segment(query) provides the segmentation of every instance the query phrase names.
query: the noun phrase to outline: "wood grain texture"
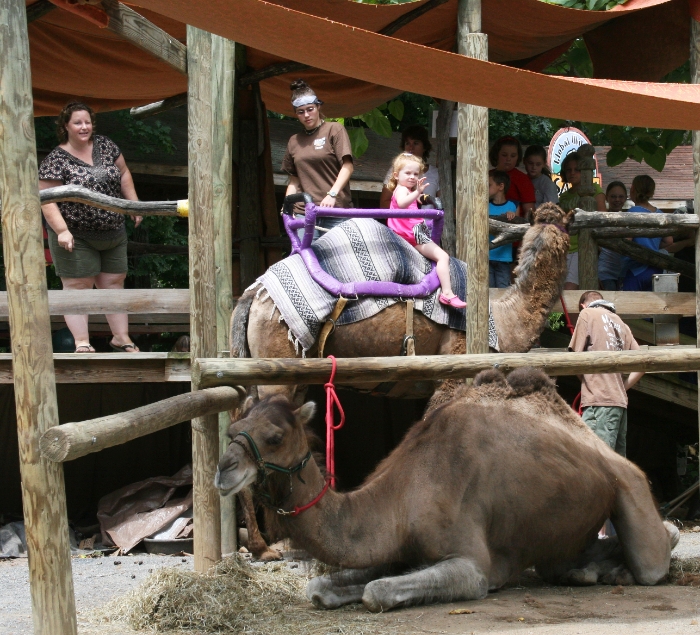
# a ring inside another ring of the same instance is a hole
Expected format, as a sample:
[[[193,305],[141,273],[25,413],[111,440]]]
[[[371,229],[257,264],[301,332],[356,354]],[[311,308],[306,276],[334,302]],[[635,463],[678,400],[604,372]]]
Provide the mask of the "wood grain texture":
[[[68,290],[48,290],[49,315],[84,314],[104,314],[117,313],[140,314],[189,314],[190,304],[190,293],[188,289],[121,289],[117,290],[100,289],[74,291]],[[8,317],[8,292],[0,292],[0,318]]]
[[[85,421],[68,423],[50,428],[41,436],[40,445],[42,456],[51,461],[58,462],[65,462],[127,442],[191,419],[216,413],[236,407],[239,401],[239,391],[230,387],[218,387],[175,396],[161,401],[121,413]]]
[[[63,471],[62,466],[42,459],[39,448],[39,437],[47,429],[59,423],[52,352],[38,184],[38,170],[34,129],[31,72],[25,0],[3,0],[0,4],[0,179],[0,196],[4,203],[2,218],[3,247],[12,345],[16,413],[24,520],[29,558],[29,575],[34,631],[38,635],[76,635],[77,629]]]
[[[649,249],[627,240],[618,238],[614,239],[602,239],[597,241],[599,245],[624,256],[628,256],[639,262],[664,270],[665,269],[683,274],[691,278],[695,278],[695,265],[666,254]]]
[[[102,7],[109,17],[108,29],[129,41],[140,49],[151,54],[181,73],[187,74],[187,55],[186,46],[135,11],[117,0],[102,0]]]
[[[216,356],[216,280],[214,264],[213,174],[212,61],[212,34],[187,26],[188,78],[188,147],[190,215],[189,224],[191,316],[190,321],[191,352],[193,357]],[[192,419],[192,444],[194,509],[195,571],[204,572],[221,559],[221,539],[219,495],[212,482],[219,455],[218,415],[209,415]],[[199,386],[193,381],[192,390],[198,390]]]
[[[440,183],[440,196],[444,212],[444,226],[441,243],[443,249],[452,256],[456,256],[455,208],[453,175],[449,135],[455,102],[443,100],[439,104],[436,126],[437,145],[436,149],[438,170]]]
[[[78,185],[65,185],[43,190],[40,195],[42,204],[68,201],[88,204],[103,209],[122,214],[132,214],[158,216],[180,216],[177,210],[178,201],[132,201],[113,197],[89,190]]]
[[[659,376],[650,375],[646,374],[632,389],[638,392],[668,401],[674,404],[679,405],[692,410],[698,410],[698,402],[697,387],[679,382],[677,383],[670,381],[669,375]]]
[[[187,102],[187,93],[185,92],[146,105],[131,108],[130,113],[132,117],[139,120],[154,116],[178,107],[185,105]]]
[[[239,140],[235,110],[235,100],[237,91],[236,48],[243,46],[213,34],[212,39],[212,101],[213,135],[212,151],[214,200],[213,205],[215,241],[214,249],[216,292],[216,327],[217,351],[229,349],[229,325],[233,307],[232,284],[232,222],[233,200],[233,147]],[[237,528],[235,511],[236,497],[220,497],[221,521],[221,553],[226,554],[235,552],[237,548]],[[226,433],[231,420],[227,410],[235,408],[235,404],[229,407],[217,410],[219,457],[228,446]]]
[[[578,244],[578,283],[580,288],[593,289],[598,289],[598,275],[597,271],[598,253],[596,242],[589,229],[583,229],[579,231]],[[581,182],[579,190],[580,196],[580,207],[587,212],[596,212],[595,189],[593,182],[593,177],[595,166],[595,149],[591,144],[586,144],[577,149],[581,157],[578,163],[581,175]]]
[[[111,354],[90,354],[56,353],[54,357],[56,383],[77,383],[82,384],[117,383],[191,382],[189,354],[165,353],[142,353],[138,355],[117,353]],[[14,380],[11,355],[3,353],[0,356],[0,384],[12,384]]]
[[[544,353],[449,355],[402,357],[341,358],[337,360],[336,383],[342,385],[367,382],[460,379],[473,377],[483,370],[497,368],[507,373],[517,368],[535,367],[552,376],[600,373],[626,373],[636,371],[654,372],[673,371],[692,371],[700,369],[700,349],[653,347],[648,350],[626,351]],[[191,372],[202,387],[248,385],[321,384],[326,382],[331,370],[331,361],[326,359],[223,359],[195,359]]]
[[[695,315],[695,293],[656,293],[650,292],[600,291],[605,299],[614,303],[618,314],[625,319],[649,317],[656,315],[668,315],[691,316]],[[578,301],[584,289],[572,291],[564,291],[562,295],[570,315],[579,313]],[[552,308],[552,312],[562,312],[561,304],[558,300]],[[498,298],[505,291],[493,289],[491,297]]]
[[[488,288],[489,284],[488,177],[489,166],[488,157],[488,108],[461,103],[458,108],[458,127],[456,193],[456,241],[457,257],[467,263],[467,273],[468,305],[466,311],[466,353],[484,353],[488,351]],[[487,35],[479,33],[470,33],[458,38],[458,49],[461,54],[480,59],[488,60]],[[460,0],[458,15],[467,14],[459,19],[461,25],[475,23],[473,0]]]

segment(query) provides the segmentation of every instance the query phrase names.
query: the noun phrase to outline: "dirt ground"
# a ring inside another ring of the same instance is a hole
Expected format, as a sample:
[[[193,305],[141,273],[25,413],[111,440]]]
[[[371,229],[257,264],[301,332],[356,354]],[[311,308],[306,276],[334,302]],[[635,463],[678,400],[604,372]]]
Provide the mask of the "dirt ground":
[[[503,590],[493,593],[483,600],[405,609],[378,615],[366,613],[360,606],[336,612],[338,624],[330,629],[314,630],[314,634],[341,633],[352,635],[375,633],[417,634],[423,633],[470,634],[530,633],[534,635],[651,634],[700,633],[700,589],[691,586],[659,585],[655,587],[612,587],[600,586],[584,588],[551,587],[543,584],[533,572],[525,572],[516,583]],[[154,569],[165,566],[192,569],[192,557],[135,555],[129,556],[73,559],[73,568],[80,635],[118,635],[135,632],[121,624],[96,625],[90,621],[92,612],[110,599],[136,587]],[[33,633],[26,558],[0,562],[0,635],[27,635]],[[700,532],[683,532],[676,554],[681,559],[700,556]],[[454,614],[449,612],[461,609],[471,611]],[[300,610],[315,611],[310,604]],[[349,618],[363,617],[361,622]]]

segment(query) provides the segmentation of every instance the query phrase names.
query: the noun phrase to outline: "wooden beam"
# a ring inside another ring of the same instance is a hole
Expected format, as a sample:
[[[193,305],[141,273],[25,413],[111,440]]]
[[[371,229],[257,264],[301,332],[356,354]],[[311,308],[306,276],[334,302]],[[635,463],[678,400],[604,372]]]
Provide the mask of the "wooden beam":
[[[456,256],[455,205],[454,195],[453,178],[450,144],[450,131],[455,102],[442,100],[439,106],[436,126],[437,146],[436,150],[440,185],[440,196],[444,212],[444,226],[441,243],[443,249],[452,256]]]
[[[262,69],[244,74],[239,81],[239,86],[245,86],[262,81],[266,79],[284,74],[300,72],[312,68],[309,65],[297,62],[286,61],[286,62],[276,63]],[[390,36],[408,24],[429,11],[438,6],[444,4],[448,0],[430,0],[417,8],[412,10],[401,16],[379,31],[377,32],[382,35]]]
[[[102,7],[109,18],[108,30],[112,31],[130,42],[140,49],[149,53],[183,74],[187,75],[187,53],[186,46],[138,13],[117,0],[102,0]]]
[[[617,291],[600,291],[605,299],[615,303],[617,314],[624,318],[644,318],[656,315],[695,316],[695,293],[664,293]],[[579,314],[578,301],[584,290],[574,290],[572,291],[564,291],[563,295],[569,314]],[[491,298],[496,299],[502,296],[505,290],[491,289]],[[561,304],[558,300],[552,308],[552,312],[562,312]]]
[[[173,216],[188,217],[188,207],[187,200],[173,201],[134,201],[108,196],[77,185],[65,185],[42,190],[40,196],[41,204],[64,202],[68,201],[88,204],[103,209],[118,213],[147,216]]]
[[[656,372],[672,372],[700,370],[700,348],[680,349],[674,347],[655,347],[649,350],[623,351],[548,353],[534,352],[530,353],[454,355],[352,358],[338,359],[335,380],[339,385],[388,381],[404,381],[472,378],[483,370],[497,368],[507,373],[517,368],[532,367],[554,376],[599,373],[626,373],[635,371]],[[247,385],[268,385],[321,384],[326,382],[331,370],[331,360],[311,358],[303,359],[210,359],[194,359],[192,367],[193,380],[203,387]]]
[[[212,39],[212,95],[213,145],[212,149],[214,201],[213,206],[215,243],[214,254],[216,293],[216,342],[218,351],[229,349],[229,327],[233,306],[232,288],[233,284],[232,259],[233,163],[234,147],[239,141],[235,108],[237,85],[236,52],[243,46],[213,34]],[[220,500],[221,552],[227,555],[237,550],[237,527],[235,511],[236,497],[225,497]],[[226,450],[230,441],[226,434],[231,421],[228,411],[234,408],[236,404],[217,410],[219,457]]]
[[[657,376],[648,374],[643,376],[641,380],[631,389],[636,391],[656,398],[665,400],[692,410],[698,410],[698,392],[696,386],[689,385],[679,381],[674,382],[669,375]]]
[[[598,258],[598,247],[590,229],[581,229],[578,236],[578,284],[580,289],[598,289],[599,285],[597,268]],[[581,157],[578,166],[581,173],[580,196],[581,194],[580,205],[582,209],[588,212],[596,212],[595,189],[593,183],[593,175],[595,168],[595,148],[589,144],[585,144],[577,149]]]
[[[56,383],[87,384],[114,383],[151,383],[174,382],[190,382],[190,357],[188,353],[142,353],[137,356],[125,353],[93,354],[57,353],[53,355],[56,379]],[[0,353],[0,384],[12,384],[14,380],[11,354]]]
[[[489,280],[488,183],[489,164],[488,159],[488,108],[459,103],[458,113],[457,169],[456,174],[456,256],[467,263],[467,285],[468,293],[466,314],[466,353],[488,353]],[[459,0],[458,9],[457,49],[460,54],[483,60],[488,60],[488,40],[486,34],[481,33],[481,0]]]
[[[212,34],[187,25],[188,79],[188,148],[190,217],[189,224],[191,316],[190,321],[191,350],[193,357],[215,356],[217,352],[216,329],[216,279],[214,265],[214,253],[215,235],[213,213],[214,196],[213,187],[213,148],[212,88],[213,82]],[[203,573],[221,559],[220,496],[212,482],[219,456],[219,435],[217,414],[192,419],[192,448],[194,504],[194,542],[195,570]],[[198,382],[192,381],[192,391],[199,390]]]
[[[42,456],[51,461],[58,462],[67,462],[95,452],[127,442],[191,419],[235,408],[239,402],[240,392],[227,386],[179,395],[128,411],[90,420],[65,424],[48,429],[41,437],[40,444]]]
[[[48,290],[49,315],[82,314],[101,314],[119,313],[142,314],[178,314],[176,313],[189,314],[190,293],[188,289],[93,289],[80,291],[62,290]],[[7,317],[9,313],[7,292],[0,292],[0,318]]]
[[[50,0],[39,0],[33,4],[26,7],[27,19],[27,25],[35,21],[57,8]]]
[[[680,273],[691,278],[695,278],[695,266],[685,261],[647,248],[624,239],[603,239],[598,241],[599,245],[619,254],[633,258],[635,261],[650,265],[663,270],[665,269]]]
[[[1,0],[0,5],[0,178],[0,195],[5,203],[2,218],[3,248],[11,334],[15,387],[14,391],[19,451],[23,510],[29,560],[29,575],[34,631],[38,635],[76,635],[77,629],[63,467],[41,458],[38,440],[44,431],[59,423],[52,352],[38,182],[38,167],[34,132],[31,69],[25,0]]]
[[[188,165],[172,165],[132,162],[130,161],[128,165],[132,174],[140,174],[181,178],[188,179]]]
[[[130,113],[133,118],[138,120],[154,116],[173,109],[186,105],[187,101],[187,93],[184,92],[153,103],[142,106],[131,108]]]

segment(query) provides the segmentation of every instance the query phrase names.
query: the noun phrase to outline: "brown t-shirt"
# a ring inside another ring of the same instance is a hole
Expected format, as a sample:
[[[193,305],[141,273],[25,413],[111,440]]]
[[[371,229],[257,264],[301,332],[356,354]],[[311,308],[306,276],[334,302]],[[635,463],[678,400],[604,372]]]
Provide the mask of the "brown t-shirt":
[[[639,347],[629,328],[616,314],[601,307],[590,307],[581,311],[568,349],[576,352],[591,351],[610,351],[637,350]],[[612,374],[583,374],[581,394],[581,406],[608,406],[627,407],[628,400],[621,373]]]
[[[351,144],[345,127],[338,123],[325,121],[311,136],[302,131],[290,138],[282,165],[282,169],[289,174],[299,178],[302,190],[310,195],[316,204],[320,203],[334,185],[346,156],[352,158]],[[335,207],[344,208],[352,207],[349,182],[337,195]]]

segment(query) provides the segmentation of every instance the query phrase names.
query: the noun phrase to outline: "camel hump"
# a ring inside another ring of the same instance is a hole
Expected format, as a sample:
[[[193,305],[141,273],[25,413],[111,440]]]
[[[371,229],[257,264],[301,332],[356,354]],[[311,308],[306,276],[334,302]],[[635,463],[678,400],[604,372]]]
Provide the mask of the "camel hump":
[[[499,385],[507,388],[507,383],[505,375],[500,371],[496,369],[488,369],[478,373],[474,379],[473,386],[476,387],[486,385]]]
[[[248,345],[247,332],[248,319],[251,306],[256,296],[256,289],[247,289],[239,299],[232,315],[230,330],[230,348],[231,358],[250,358],[250,353]]]
[[[556,384],[543,371],[530,367],[524,367],[515,370],[508,375],[507,381],[516,396],[523,396],[541,391],[548,392],[552,390],[556,390]]]

